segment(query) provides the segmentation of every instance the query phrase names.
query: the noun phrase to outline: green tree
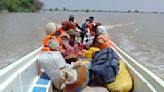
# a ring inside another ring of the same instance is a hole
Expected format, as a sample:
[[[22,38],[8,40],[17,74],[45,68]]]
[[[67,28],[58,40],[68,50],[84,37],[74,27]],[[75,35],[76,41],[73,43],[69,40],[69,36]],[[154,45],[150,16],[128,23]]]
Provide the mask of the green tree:
[[[131,10],[128,10],[128,12],[131,12]]]
[[[135,10],[135,13],[139,13],[139,11],[137,10]]]
[[[44,6],[43,2],[42,2],[39,0],[1,0],[0,3],[0,10],[2,10],[4,8],[11,12],[23,12],[21,11],[25,12],[29,12],[39,10],[43,7],[43,4]]]
[[[56,8],[55,7],[55,11],[58,11],[60,9]]]
[[[64,6],[63,11],[66,11],[66,8]]]
[[[33,0],[33,3],[37,11],[38,10],[39,10],[43,8],[44,4],[42,0]]]
[[[90,10],[88,9],[86,9],[85,12],[90,12]]]
[[[0,10],[1,10],[5,9],[5,5],[4,0],[1,0],[0,3]]]

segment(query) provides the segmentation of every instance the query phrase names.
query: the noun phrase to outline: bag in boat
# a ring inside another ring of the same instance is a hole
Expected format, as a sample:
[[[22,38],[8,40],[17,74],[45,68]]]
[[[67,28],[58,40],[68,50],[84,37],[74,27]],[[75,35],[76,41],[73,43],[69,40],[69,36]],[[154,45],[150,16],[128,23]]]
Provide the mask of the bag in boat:
[[[112,50],[114,49],[108,48],[107,49],[103,49],[100,51],[95,53],[94,58],[93,58],[91,66],[89,70],[90,74],[90,80],[89,85],[92,86],[104,86],[104,85],[112,82],[116,80],[115,79],[119,69],[119,58],[117,54]]]
[[[110,83],[105,85],[109,91],[110,90],[112,92],[128,92],[132,89],[133,83],[132,84],[132,79],[129,72],[128,71],[124,62],[122,62],[124,61],[120,59],[119,64],[120,64],[118,74],[117,73],[116,78],[114,82]]]
[[[45,52],[41,54],[38,58],[38,62],[41,68],[44,69],[45,72],[50,78],[53,82],[54,86],[58,89],[61,89],[61,87],[64,82],[61,76],[62,76],[62,72],[60,70],[61,68],[66,66],[66,63],[62,56],[60,52],[54,51],[50,52]]]

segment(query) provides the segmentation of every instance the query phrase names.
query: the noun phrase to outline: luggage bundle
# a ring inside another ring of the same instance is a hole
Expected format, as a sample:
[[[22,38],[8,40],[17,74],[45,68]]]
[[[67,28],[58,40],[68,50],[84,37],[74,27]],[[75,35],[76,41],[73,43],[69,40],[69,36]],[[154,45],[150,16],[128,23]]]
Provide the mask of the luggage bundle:
[[[129,92],[132,88],[132,79],[127,69],[125,64],[111,48],[106,48],[108,49],[103,49],[95,54],[93,58],[91,66],[89,70],[90,74],[90,80],[89,85],[92,86],[105,86],[109,91],[114,92]]]

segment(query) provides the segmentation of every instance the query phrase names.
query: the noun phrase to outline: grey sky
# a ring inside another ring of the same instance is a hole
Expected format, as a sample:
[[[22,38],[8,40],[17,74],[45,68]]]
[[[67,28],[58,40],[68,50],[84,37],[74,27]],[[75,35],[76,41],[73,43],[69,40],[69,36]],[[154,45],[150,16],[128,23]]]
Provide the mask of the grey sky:
[[[164,12],[164,0],[44,0],[45,6],[44,8],[48,9],[51,8],[58,8],[63,9],[63,7],[65,7],[69,9],[86,9],[103,10],[119,10],[124,11],[131,10],[148,11],[159,11]]]

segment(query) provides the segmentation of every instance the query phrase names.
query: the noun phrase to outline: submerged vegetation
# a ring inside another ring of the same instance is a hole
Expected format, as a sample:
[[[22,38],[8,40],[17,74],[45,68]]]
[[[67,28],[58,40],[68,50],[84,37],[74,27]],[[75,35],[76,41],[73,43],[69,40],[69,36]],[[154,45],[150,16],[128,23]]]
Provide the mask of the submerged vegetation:
[[[42,2],[39,0],[0,0],[0,10],[8,10],[10,12],[33,12],[41,9],[43,6],[44,5],[43,2]]]

